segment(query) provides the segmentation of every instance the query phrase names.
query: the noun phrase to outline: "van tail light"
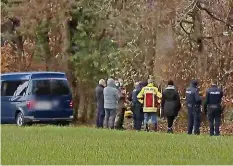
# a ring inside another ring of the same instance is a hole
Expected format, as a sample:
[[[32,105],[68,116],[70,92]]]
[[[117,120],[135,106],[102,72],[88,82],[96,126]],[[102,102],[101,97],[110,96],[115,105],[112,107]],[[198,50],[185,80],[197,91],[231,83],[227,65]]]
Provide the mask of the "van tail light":
[[[33,108],[35,104],[36,103],[32,100],[28,101],[27,102],[27,107],[29,110]]]
[[[70,105],[69,103],[70,108],[73,108],[73,101],[70,101]]]

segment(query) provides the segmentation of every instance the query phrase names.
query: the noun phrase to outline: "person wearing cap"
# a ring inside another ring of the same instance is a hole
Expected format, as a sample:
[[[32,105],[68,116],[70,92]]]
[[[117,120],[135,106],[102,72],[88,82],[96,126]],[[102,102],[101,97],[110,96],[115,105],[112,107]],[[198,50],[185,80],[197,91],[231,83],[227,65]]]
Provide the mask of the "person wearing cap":
[[[219,129],[221,120],[222,108],[221,104],[222,100],[223,94],[222,90],[217,86],[217,81],[213,80],[212,79],[212,84],[210,88],[206,91],[206,98],[204,104],[204,111],[208,118],[210,131],[210,136],[214,136],[212,135],[218,136],[220,135],[220,131]]]
[[[162,111],[164,116],[167,117],[168,128],[167,132],[169,133],[173,133],[173,127],[172,129],[173,123],[173,122],[177,116],[179,111],[180,111],[181,105],[180,98],[179,94],[174,85],[174,82],[171,80],[168,81],[168,85],[165,89],[162,94],[162,99],[161,103]]]
[[[104,79],[101,79],[100,78],[99,83],[95,90],[96,97],[97,107],[97,112],[96,127],[99,128],[103,128],[104,116],[105,116],[104,103],[104,93],[103,95],[104,88],[106,85],[106,83]]]
[[[143,105],[144,118],[144,122],[145,130],[148,131],[149,131],[149,123],[148,125],[150,118],[153,125],[153,129],[156,133],[158,125],[157,120],[157,110],[159,106],[159,102],[158,100],[162,98],[162,94],[159,92],[157,87],[155,87],[152,79],[148,79],[148,85],[142,88],[142,89],[137,96],[139,103],[140,101]]]
[[[192,134],[193,132],[193,127],[194,129],[194,133],[195,135],[199,135],[200,133],[201,115],[201,106],[202,100],[200,94],[199,96],[198,83],[196,80],[192,80],[190,85],[186,90],[185,95],[186,93],[186,103],[188,110],[188,127],[187,132],[188,134]]]

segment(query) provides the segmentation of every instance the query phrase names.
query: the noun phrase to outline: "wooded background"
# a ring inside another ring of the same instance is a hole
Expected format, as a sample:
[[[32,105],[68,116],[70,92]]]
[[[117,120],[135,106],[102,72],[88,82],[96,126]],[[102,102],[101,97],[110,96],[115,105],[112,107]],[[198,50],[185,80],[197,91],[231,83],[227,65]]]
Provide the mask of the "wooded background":
[[[227,0],[104,0],[1,0],[1,72],[28,71],[61,71],[66,72],[72,86],[75,106],[75,117],[81,121],[86,122],[93,119],[95,112],[94,89],[99,79],[111,77],[124,79],[127,85],[132,85],[133,81],[146,80],[151,74],[159,85],[169,79],[173,79],[182,94],[192,79],[199,79],[202,93],[204,93],[212,78],[218,78],[219,83],[224,89],[226,98],[233,98],[233,0]]]

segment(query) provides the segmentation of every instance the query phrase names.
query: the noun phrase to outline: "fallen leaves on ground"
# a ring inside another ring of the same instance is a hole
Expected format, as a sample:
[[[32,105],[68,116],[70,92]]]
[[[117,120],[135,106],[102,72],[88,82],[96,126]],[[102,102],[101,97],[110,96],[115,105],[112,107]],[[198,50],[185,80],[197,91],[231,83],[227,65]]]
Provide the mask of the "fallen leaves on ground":
[[[175,133],[186,133],[187,131],[187,126],[188,122],[185,113],[182,113],[174,122],[173,128]],[[233,122],[223,122],[220,128],[221,134],[224,135],[233,135]],[[209,128],[207,120],[205,115],[202,115],[202,121],[200,129],[201,133],[208,134],[209,134]],[[168,131],[167,130],[167,120],[165,119],[161,119],[159,122],[159,131],[164,132]],[[126,119],[124,125],[126,129],[131,130],[133,129],[133,120],[132,118],[130,119]]]

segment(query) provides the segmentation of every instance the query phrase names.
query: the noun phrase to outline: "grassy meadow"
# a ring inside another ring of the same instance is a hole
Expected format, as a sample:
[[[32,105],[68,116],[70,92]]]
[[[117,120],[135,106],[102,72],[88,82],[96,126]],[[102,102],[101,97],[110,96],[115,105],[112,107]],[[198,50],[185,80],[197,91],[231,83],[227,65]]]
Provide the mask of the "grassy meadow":
[[[142,165],[159,164],[198,164],[202,165],[209,164],[216,164],[221,165],[226,164],[233,165],[233,136],[209,137],[208,135],[190,136],[183,134],[152,133],[128,131],[120,131],[80,127],[68,127],[46,126],[34,126],[21,128],[13,125],[1,125],[1,140],[2,144],[1,149],[1,162],[5,165],[13,165],[11,164],[26,165],[31,164],[36,165],[40,165],[44,164],[51,165],[59,164],[63,165],[94,164],[110,164],[114,165],[119,164],[138,164]]]

